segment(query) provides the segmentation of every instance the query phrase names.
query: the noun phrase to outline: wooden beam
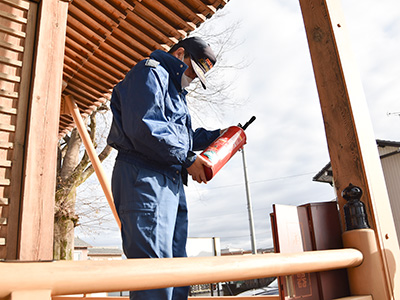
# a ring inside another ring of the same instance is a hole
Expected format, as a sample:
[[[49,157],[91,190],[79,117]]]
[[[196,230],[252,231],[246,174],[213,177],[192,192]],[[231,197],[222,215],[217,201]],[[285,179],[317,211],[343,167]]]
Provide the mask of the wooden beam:
[[[340,196],[343,189],[351,183],[360,187],[365,194],[361,199],[367,206],[370,224],[374,230],[379,247],[379,254],[384,266],[381,274],[376,275],[385,277],[386,288],[390,297],[400,299],[400,259],[400,252],[386,187],[367,106],[361,82],[349,44],[344,18],[339,0],[300,0],[301,7],[313,65],[324,121],[335,186],[340,207],[344,206],[345,200]]]
[[[57,144],[58,140],[58,128],[62,83],[62,75],[68,2],[49,0],[41,0],[40,5],[40,14],[38,18],[37,39],[35,58],[36,64],[33,69],[32,91],[30,101],[30,114],[28,118],[28,126],[26,142],[26,148],[21,217],[20,225],[19,260],[46,260],[53,258],[53,236],[54,208],[56,173]]]
[[[10,300],[29,300],[27,299],[34,300],[51,300],[51,291],[49,290],[26,290],[24,291],[20,291],[12,292],[9,297]]]

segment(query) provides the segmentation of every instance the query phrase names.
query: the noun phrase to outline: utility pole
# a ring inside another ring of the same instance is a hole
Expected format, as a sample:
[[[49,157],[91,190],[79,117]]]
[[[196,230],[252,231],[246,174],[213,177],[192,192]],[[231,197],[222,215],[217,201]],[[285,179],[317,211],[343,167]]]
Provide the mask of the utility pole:
[[[247,200],[247,205],[249,221],[250,231],[251,242],[252,250],[252,254],[257,254],[257,249],[256,242],[254,225],[252,207],[251,199],[250,194],[250,190],[248,180],[247,171],[247,167],[245,155],[244,146],[241,150],[242,154],[243,166],[245,183]]]

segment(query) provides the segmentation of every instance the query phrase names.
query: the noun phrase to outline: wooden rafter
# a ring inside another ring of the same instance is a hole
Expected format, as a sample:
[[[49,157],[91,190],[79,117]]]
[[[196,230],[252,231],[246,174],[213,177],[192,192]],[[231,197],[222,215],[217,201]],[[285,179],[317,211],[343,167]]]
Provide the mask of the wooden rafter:
[[[156,49],[166,50],[193,30],[228,2],[223,0],[165,0],[159,1],[139,0],[111,0],[101,1],[75,0],[69,4],[63,81],[67,84],[63,95],[73,94],[81,111],[89,114],[107,99],[113,86],[122,79],[129,70],[139,61],[148,56]],[[60,115],[60,121],[59,138],[74,127],[72,120],[64,115]]]

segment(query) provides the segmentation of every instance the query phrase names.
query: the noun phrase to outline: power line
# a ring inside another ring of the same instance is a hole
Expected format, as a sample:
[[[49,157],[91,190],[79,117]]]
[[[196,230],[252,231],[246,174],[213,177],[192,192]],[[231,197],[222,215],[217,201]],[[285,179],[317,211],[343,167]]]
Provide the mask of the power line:
[[[273,178],[264,180],[257,181],[253,181],[249,183],[255,184],[265,182],[271,181],[282,180],[291,178],[304,176],[314,174],[316,174],[316,172],[309,172],[307,173],[306,173],[294,175],[282,177]]]
[[[315,171],[316,172],[311,172],[294,175],[265,179],[264,180],[250,181],[249,184],[256,184],[274,181],[280,180],[284,180],[292,178],[304,176],[318,173]],[[236,184],[226,185],[222,186],[209,188],[207,187],[205,187],[201,190],[212,190],[228,188],[241,186],[245,184],[243,183],[240,183]],[[195,192],[199,192],[199,190],[189,190],[188,193]]]

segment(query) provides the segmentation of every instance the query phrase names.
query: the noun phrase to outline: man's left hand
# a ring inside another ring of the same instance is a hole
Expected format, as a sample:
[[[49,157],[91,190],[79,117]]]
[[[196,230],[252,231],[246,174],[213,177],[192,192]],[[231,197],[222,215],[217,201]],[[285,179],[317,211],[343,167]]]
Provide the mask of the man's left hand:
[[[191,176],[193,180],[198,182],[199,183],[203,183],[201,182],[207,183],[206,175],[205,174],[204,170],[204,166],[208,167],[212,166],[210,162],[209,162],[204,158],[202,156],[198,155],[196,158],[195,162],[189,167],[187,169],[188,172]]]

